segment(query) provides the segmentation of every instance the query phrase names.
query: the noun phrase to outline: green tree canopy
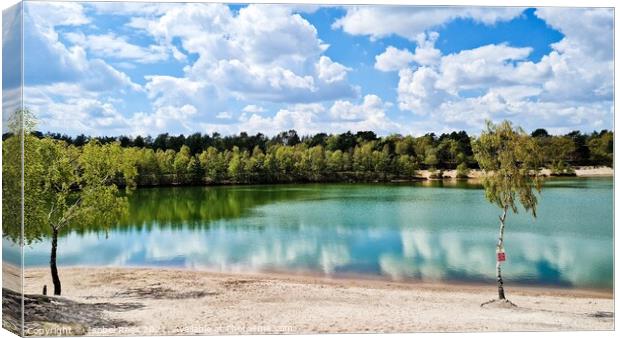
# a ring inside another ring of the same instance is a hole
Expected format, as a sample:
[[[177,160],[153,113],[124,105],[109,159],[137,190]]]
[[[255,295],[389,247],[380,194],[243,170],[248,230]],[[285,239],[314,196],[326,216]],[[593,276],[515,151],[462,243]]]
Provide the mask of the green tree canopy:
[[[496,125],[487,121],[487,128],[473,144],[475,158],[479,164],[480,168],[486,172],[483,181],[486,198],[503,209],[508,208],[517,213],[519,202],[526,211],[530,211],[535,218],[536,214],[537,198],[535,192],[540,192],[542,185],[542,178],[540,171],[542,164],[541,150],[533,138],[529,136],[520,128],[514,128],[508,120]]]

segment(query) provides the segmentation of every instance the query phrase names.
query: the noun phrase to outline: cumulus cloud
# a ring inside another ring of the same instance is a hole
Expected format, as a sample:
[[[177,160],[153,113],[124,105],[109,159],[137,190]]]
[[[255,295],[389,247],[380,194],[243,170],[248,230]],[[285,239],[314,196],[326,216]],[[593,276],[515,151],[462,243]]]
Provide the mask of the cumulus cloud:
[[[132,81],[127,75],[111,66],[103,60],[98,58],[92,59],[88,57],[85,49],[81,46],[74,46],[69,48],[61,42],[57,31],[59,27],[80,26],[90,23],[81,5],[76,3],[29,3],[24,6],[24,87],[47,86],[60,83],[79,85],[80,91],[99,92],[122,91],[140,91],[141,87]],[[58,96],[66,93],[57,93]]]
[[[47,29],[49,34],[54,34],[50,30],[57,26],[75,26],[84,25],[90,23],[91,21],[86,15],[83,7],[81,4],[68,2],[48,2],[46,3],[41,3],[34,6],[30,5],[25,6],[29,17],[31,17],[35,23]]]
[[[172,106],[164,106],[158,107],[153,113],[138,113],[133,115],[129,120],[129,125],[131,125],[134,134],[143,135],[147,135],[155,133],[174,132],[181,133],[193,130],[192,122],[195,115],[197,115],[197,109],[188,103],[180,107]]]
[[[528,129],[543,125],[558,132],[565,132],[575,129],[593,129],[610,124],[612,116],[613,62],[611,57],[613,24],[611,11],[604,9],[584,9],[558,10],[545,8],[536,11],[536,15],[548,21],[549,25],[565,34],[562,40],[552,45],[552,51],[537,62],[528,60],[533,48],[527,47],[514,47],[507,44],[492,44],[447,55],[435,54],[433,63],[416,60],[414,56],[422,46],[429,48],[434,40],[428,39],[426,44],[419,38],[415,54],[408,51],[397,50],[392,47],[376,57],[376,68],[385,71],[395,71],[399,67],[398,100],[399,109],[438,119],[455,128],[478,129],[485,119],[514,119]],[[577,15],[584,18],[584,24],[577,23]]]
[[[348,8],[345,15],[334,22],[332,28],[341,29],[347,33],[354,35],[364,35],[376,39],[394,35],[398,35],[411,40],[415,40],[419,34],[424,33],[428,30],[438,28],[455,19],[468,19],[488,25],[494,24],[501,21],[509,21],[519,16],[525,8],[511,7],[483,8],[461,7],[433,7],[411,6],[354,6]]]
[[[410,63],[414,62],[420,65],[435,65],[440,61],[441,53],[434,45],[439,35],[437,32],[431,32],[427,33],[420,33],[416,38],[417,46],[414,53],[412,53],[406,49],[398,49],[392,46],[388,46],[385,52],[376,56],[375,68],[381,71],[387,72],[400,70],[406,68]]]
[[[65,37],[75,45],[80,46],[85,49],[90,53],[98,57],[131,61],[139,63],[154,63],[167,60],[169,57],[169,49],[163,46],[155,44],[144,47],[128,42],[126,37],[119,36],[113,33],[101,34],[92,34],[86,35],[80,32],[70,32],[65,34]]]
[[[49,85],[24,87],[25,104],[44,125],[47,130],[72,134],[81,133],[92,135],[105,135],[109,133],[118,133],[126,131],[130,125],[124,116],[116,109],[114,100],[110,97],[102,98],[97,93],[84,90],[79,84],[58,83]],[[59,96],[58,93],[65,93]]]
[[[222,111],[223,112],[219,112],[216,116],[217,119],[230,119],[232,118],[232,114],[230,112]]]
[[[371,118],[376,119],[381,119],[385,117],[385,110],[392,106],[391,104],[383,102],[381,98],[376,95],[365,95],[362,103],[357,105],[349,101],[339,100],[334,102],[334,103],[330,109],[330,115],[337,120],[344,120],[349,121],[362,120]]]
[[[217,132],[225,134],[237,134],[243,131],[250,133],[261,133],[271,135],[275,134],[283,130],[294,129],[303,134],[316,133],[320,128],[317,123],[320,115],[324,113],[325,109],[321,104],[297,104],[289,107],[280,109],[272,116],[264,116],[257,113],[248,114],[246,113],[242,114],[238,123],[233,124],[201,123],[202,127],[208,132]]]
[[[563,33],[566,37],[561,41],[555,45],[555,49],[565,53],[567,48],[576,48],[579,44],[593,57],[608,60],[613,57],[613,49],[609,47],[613,37],[614,27],[613,17],[614,13],[612,9],[578,8],[567,8],[548,7],[536,9],[535,15],[543,20],[549,25]]]
[[[388,46],[385,51],[381,54],[377,55],[375,58],[376,61],[374,67],[378,70],[386,72],[399,70],[407,67],[414,59],[414,54],[407,50],[406,49],[402,50],[396,48],[392,46]]]
[[[262,113],[266,111],[263,107],[255,105],[248,105],[243,108],[243,112],[250,113]]]
[[[127,74],[116,69],[101,58],[91,58],[83,45],[66,46],[59,31],[76,30],[92,24],[82,5],[75,3],[29,3],[24,5],[24,105],[33,111],[37,116],[40,129],[74,134],[81,133],[97,135],[126,132],[130,126],[127,119],[117,108],[119,96],[142,92],[142,87],[134,82]]]
[[[355,67],[353,62],[338,62],[326,55],[330,45],[321,39],[317,30],[300,12],[315,11],[315,6],[253,5],[233,9],[221,4],[75,3],[28,3],[24,15],[26,104],[50,122],[48,128],[69,132],[112,133],[218,131],[222,133],[271,132],[295,128],[304,133],[373,130],[379,133],[445,131],[456,129],[479,130],[484,119],[510,118],[528,129],[543,126],[556,132],[610,126],[613,113],[613,11],[606,9],[571,9],[551,8],[535,9],[535,15],[564,35],[562,40],[551,45],[551,51],[535,62],[531,60],[533,48],[500,43],[444,54],[435,46],[442,26],[455,19],[464,19],[487,25],[514,19],[522,14],[523,8],[494,8],[361,6],[345,7],[346,13],[331,25],[349,34],[367,36],[372,41],[395,35],[409,39],[409,47],[386,45],[386,49],[375,57],[375,70],[397,74],[399,81],[392,86],[397,96],[393,104],[350,83],[349,78],[366,70]],[[116,29],[97,28],[96,15],[121,15],[127,22]],[[167,61],[175,68],[161,67],[162,73],[152,73],[153,68],[140,66]],[[18,96],[16,91],[3,101],[4,107],[14,103]],[[136,82],[127,74],[148,74]],[[138,96],[138,108],[126,103]]]
[[[214,100],[234,99],[292,103],[301,102],[314,102],[356,96],[358,92],[346,82],[347,67],[333,61],[322,54],[328,47],[318,36],[316,28],[289,7],[280,5],[250,5],[235,13],[226,6],[217,4],[189,4],[176,6],[161,17],[150,19],[140,18],[130,21],[129,26],[147,31],[164,44],[171,46],[174,39],[179,39],[184,51],[199,56],[195,62],[184,69],[184,78],[190,81],[201,81],[205,87],[212,87],[215,94]]]
[[[400,130],[400,126],[389,118],[386,113],[392,104],[384,101],[376,95],[368,94],[358,103],[346,100],[336,100],[332,105],[327,107],[323,104],[318,103],[304,104],[296,104],[280,109],[273,116],[267,116],[257,113],[244,112],[239,119],[239,123],[235,124],[223,123],[202,123],[203,128],[210,132],[217,132],[227,134],[232,134],[241,132],[258,133],[273,135],[283,130],[294,129],[301,134],[312,134],[322,132],[330,132],[339,133],[349,131],[372,130],[381,133],[387,133]]]
[[[331,60],[328,56],[321,56],[317,65],[318,78],[328,83],[330,83],[342,81],[346,78],[347,72],[351,70],[351,69]]]
[[[544,8],[536,10],[535,14],[546,22],[552,27],[562,32],[565,36],[562,40],[552,45],[553,51],[540,62],[551,68],[554,76],[543,85],[547,93],[543,94],[547,100],[565,100],[596,101],[603,99],[613,100],[613,9],[580,9]]]

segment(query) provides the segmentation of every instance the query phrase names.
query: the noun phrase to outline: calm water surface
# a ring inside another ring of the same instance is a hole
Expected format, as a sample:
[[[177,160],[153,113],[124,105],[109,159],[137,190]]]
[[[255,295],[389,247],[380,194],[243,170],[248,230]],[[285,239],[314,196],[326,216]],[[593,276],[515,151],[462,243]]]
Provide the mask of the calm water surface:
[[[500,210],[486,202],[480,185],[472,183],[425,182],[405,185],[344,185],[340,184],[216,187],[191,187],[139,189],[130,196],[130,215],[119,225],[106,232],[100,229],[65,234],[59,241],[59,266],[83,265],[104,266],[170,266],[236,272],[280,271],[289,272],[309,272],[333,276],[355,274],[399,280],[492,281],[494,274],[494,254]],[[609,288],[613,286],[613,179],[549,179],[540,198],[539,215],[535,220],[524,214],[508,214],[506,240],[507,261],[504,268],[506,282],[575,287]],[[25,247],[26,266],[46,266],[49,260],[49,240]],[[4,259],[17,258],[5,239]]]

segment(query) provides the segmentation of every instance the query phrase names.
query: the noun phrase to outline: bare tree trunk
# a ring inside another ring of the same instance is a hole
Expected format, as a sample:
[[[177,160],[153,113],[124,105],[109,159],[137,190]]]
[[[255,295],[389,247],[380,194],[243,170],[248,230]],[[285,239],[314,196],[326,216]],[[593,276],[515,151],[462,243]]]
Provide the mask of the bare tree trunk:
[[[501,262],[496,258],[497,262],[496,263],[496,272],[498,291],[498,295],[500,300],[505,300],[505,295],[503,285],[503,281],[501,273]],[[505,223],[504,223],[507,215],[507,211],[508,207],[506,205],[503,210],[502,216],[500,218],[500,226],[498,242],[497,247],[498,251],[503,249],[504,233]]]
[[[61,295],[61,283],[58,274],[57,265],[56,260],[57,262],[57,252],[58,230],[55,228],[53,228],[52,237],[52,244],[50,260],[50,266],[52,279],[54,287],[54,295]]]

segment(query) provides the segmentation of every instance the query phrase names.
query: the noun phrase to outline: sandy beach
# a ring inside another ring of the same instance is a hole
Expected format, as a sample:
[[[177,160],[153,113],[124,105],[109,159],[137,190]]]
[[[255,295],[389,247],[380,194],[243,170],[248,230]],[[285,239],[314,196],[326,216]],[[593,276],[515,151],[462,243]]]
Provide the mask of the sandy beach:
[[[63,296],[57,300],[66,301],[67,312],[85,313],[99,308],[98,321],[82,323],[83,332],[89,335],[208,334],[365,332],[507,331],[613,330],[613,296],[611,291],[518,287],[507,285],[507,296],[518,308],[480,307],[481,303],[496,297],[496,290],[493,285],[486,285],[392,282],[380,280],[340,279],[295,275],[265,274],[230,274],[190,270],[143,268],[61,268],[60,273],[63,284]],[[25,271],[25,293],[40,295],[43,285],[47,284],[51,294],[51,281],[48,269],[36,268]],[[30,332],[39,333],[52,326],[34,323]],[[53,301],[59,312],[63,306],[61,302]],[[70,323],[70,327],[79,327]]]
[[[579,166],[574,168],[575,172],[575,176],[580,177],[613,177],[614,173],[614,169],[610,167]],[[474,179],[478,179],[483,177],[483,171],[476,169],[471,169],[468,174],[468,178]],[[457,172],[456,170],[444,170],[443,173],[444,178],[456,178]],[[431,173],[427,170],[419,170],[418,173],[419,177],[428,179]],[[551,170],[547,169],[542,169],[542,174],[547,176],[551,176]]]
[[[602,176],[613,177],[614,171],[614,169],[609,167],[578,167],[574,169],[577,176],[586,177],[593,177]]]

